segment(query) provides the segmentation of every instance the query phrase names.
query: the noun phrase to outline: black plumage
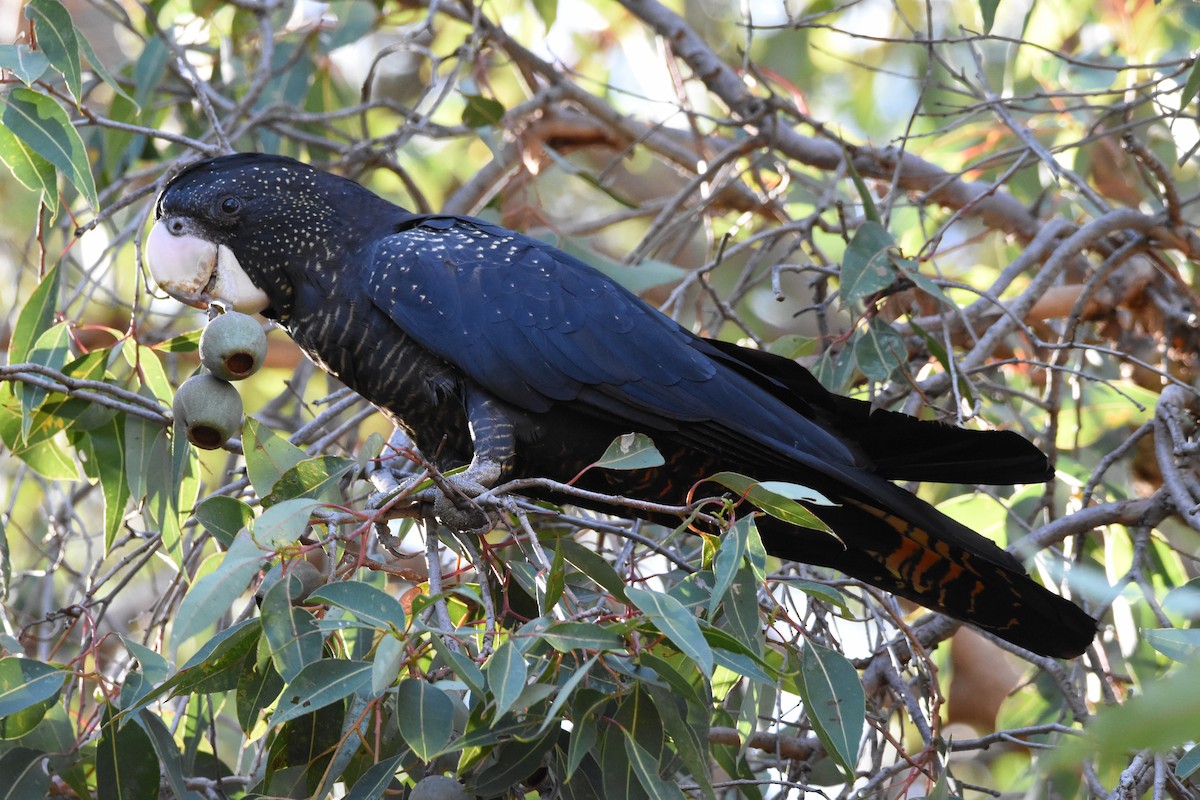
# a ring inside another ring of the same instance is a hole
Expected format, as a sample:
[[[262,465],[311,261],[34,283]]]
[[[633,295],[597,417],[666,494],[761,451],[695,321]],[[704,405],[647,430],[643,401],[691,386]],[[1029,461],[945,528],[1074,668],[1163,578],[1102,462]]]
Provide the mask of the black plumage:
[[[1062,657],[1078,656],[1095,636],[1095,622],[1079,608],[1036,584],[1012,555],[890,482],[897,479],[1002,484],[1046,481],[1053,475],[1043,454],[1016,433],[969,431],[872,408],[867,403],[829,393],[799,364],[762,352],[695,336],[591,267],[544,243],[476,218],[412,214],[349,181],[282,157],[243,153],[194,164],[172,179],[159,200],[150,246],[151,266],[164,289],[197,306],[219,298],[277,320],[316,362],[382,409],[445,469],[470,463],[464,486],[526,476],[568,480],[597,459],[614,436],[633,431],[649,434],[667,461],[659,468],[635,471],[589,470],[580,487],[667,503],[681,503],[693,485],[722,469],[809,486],[840,504],[810,508],[839,534],[835,539],[764,517],[759,526],[768,551],[784,558],[825,565],[966,621],[1038,653]],[[183,279],[171,262],[175,245],[203,253],[197,274]]]

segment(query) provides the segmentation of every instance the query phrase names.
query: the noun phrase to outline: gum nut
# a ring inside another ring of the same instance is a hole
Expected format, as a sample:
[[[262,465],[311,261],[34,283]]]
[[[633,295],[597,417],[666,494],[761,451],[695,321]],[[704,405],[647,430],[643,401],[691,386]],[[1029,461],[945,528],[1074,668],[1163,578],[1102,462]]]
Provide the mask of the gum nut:
[[[430,775],[420,780],[414,787],[409,796],[409,800],[470,800],[465,788],[456,780],[448,776],[438,775]]]
[[[188,378],[175,394],[173,408],[176,419],[184,428],[191,444],[203,449],[218,449],[242,428],[243,408],[239,393],[231,384],[208,374],[199,374]]]
[[[200,337],[199,350],[202,363],[215,377],[228,381],[244,379],[258,371],[266,357],[267,340],[260,323],[250,316],[236,312],[227,312],[210,320]]]

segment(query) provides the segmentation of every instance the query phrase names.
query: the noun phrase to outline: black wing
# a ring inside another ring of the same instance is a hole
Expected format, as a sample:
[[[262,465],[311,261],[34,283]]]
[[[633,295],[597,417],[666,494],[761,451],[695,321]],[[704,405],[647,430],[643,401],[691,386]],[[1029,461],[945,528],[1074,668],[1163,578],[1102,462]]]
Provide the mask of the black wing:
[[[715,361],[717,350],[586,264],[541,242],[481,221],[450,217],[426,217],[379,243],[365,278],[372,301],[412,338],[453,365],[491,394],[519,408],[538,413],[564,401],[658,431],[678,431],[686,426],[689,436],[714,436],[752,457],[773,460],[810,456],[830,465],[858,466],[862,460],[847,444],[747,378]]]

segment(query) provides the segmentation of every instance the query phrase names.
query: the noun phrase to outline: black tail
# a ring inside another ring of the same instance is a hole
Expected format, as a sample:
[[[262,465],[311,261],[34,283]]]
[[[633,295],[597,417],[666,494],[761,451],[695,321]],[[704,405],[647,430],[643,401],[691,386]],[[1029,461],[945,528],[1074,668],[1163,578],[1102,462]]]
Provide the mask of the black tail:
[[[812,508],[836,532],[841,542],[826,534],[801,530],[773,518],[761,518],[759,527],[768,553],[784,558],[827,566],[919,604],[970,623],[1016,645],[1042,655],[1063,658],[1077,657],[1090,645],[1096,633],[1096,621],[1077,606],[1034,582],[1016,559],[978,535],[910,495],[912,502],[923,505],[924,528],[895,514],[865,502],[842,498],[843,506]]]

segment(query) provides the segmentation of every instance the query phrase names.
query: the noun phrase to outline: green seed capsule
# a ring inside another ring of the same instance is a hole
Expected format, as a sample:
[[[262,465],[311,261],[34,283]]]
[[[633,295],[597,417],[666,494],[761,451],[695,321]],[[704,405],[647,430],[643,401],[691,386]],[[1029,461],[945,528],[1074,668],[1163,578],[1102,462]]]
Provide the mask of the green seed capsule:
[[[228,312],[214,318],[207,324],[201,336],[199,345],[201,362],[215,377],[229,381],[244,379],[258,371],[266,357],[267,343],[262,327],[253,317],[235,312]]]
[[[243,406],[239,393],[230,383],[208,374],[199,374],[191,377],[180,386],[175,395],[173,409],[177,421],[183,426],[191,443],[201,449],[219,449],[232,436],[240,432],[243,416]]]
[[[411,800],[468,800],[468,795],[464,787],[456,780],[448,776],[438,775],[430,775],[417,782],[409,796]]]

